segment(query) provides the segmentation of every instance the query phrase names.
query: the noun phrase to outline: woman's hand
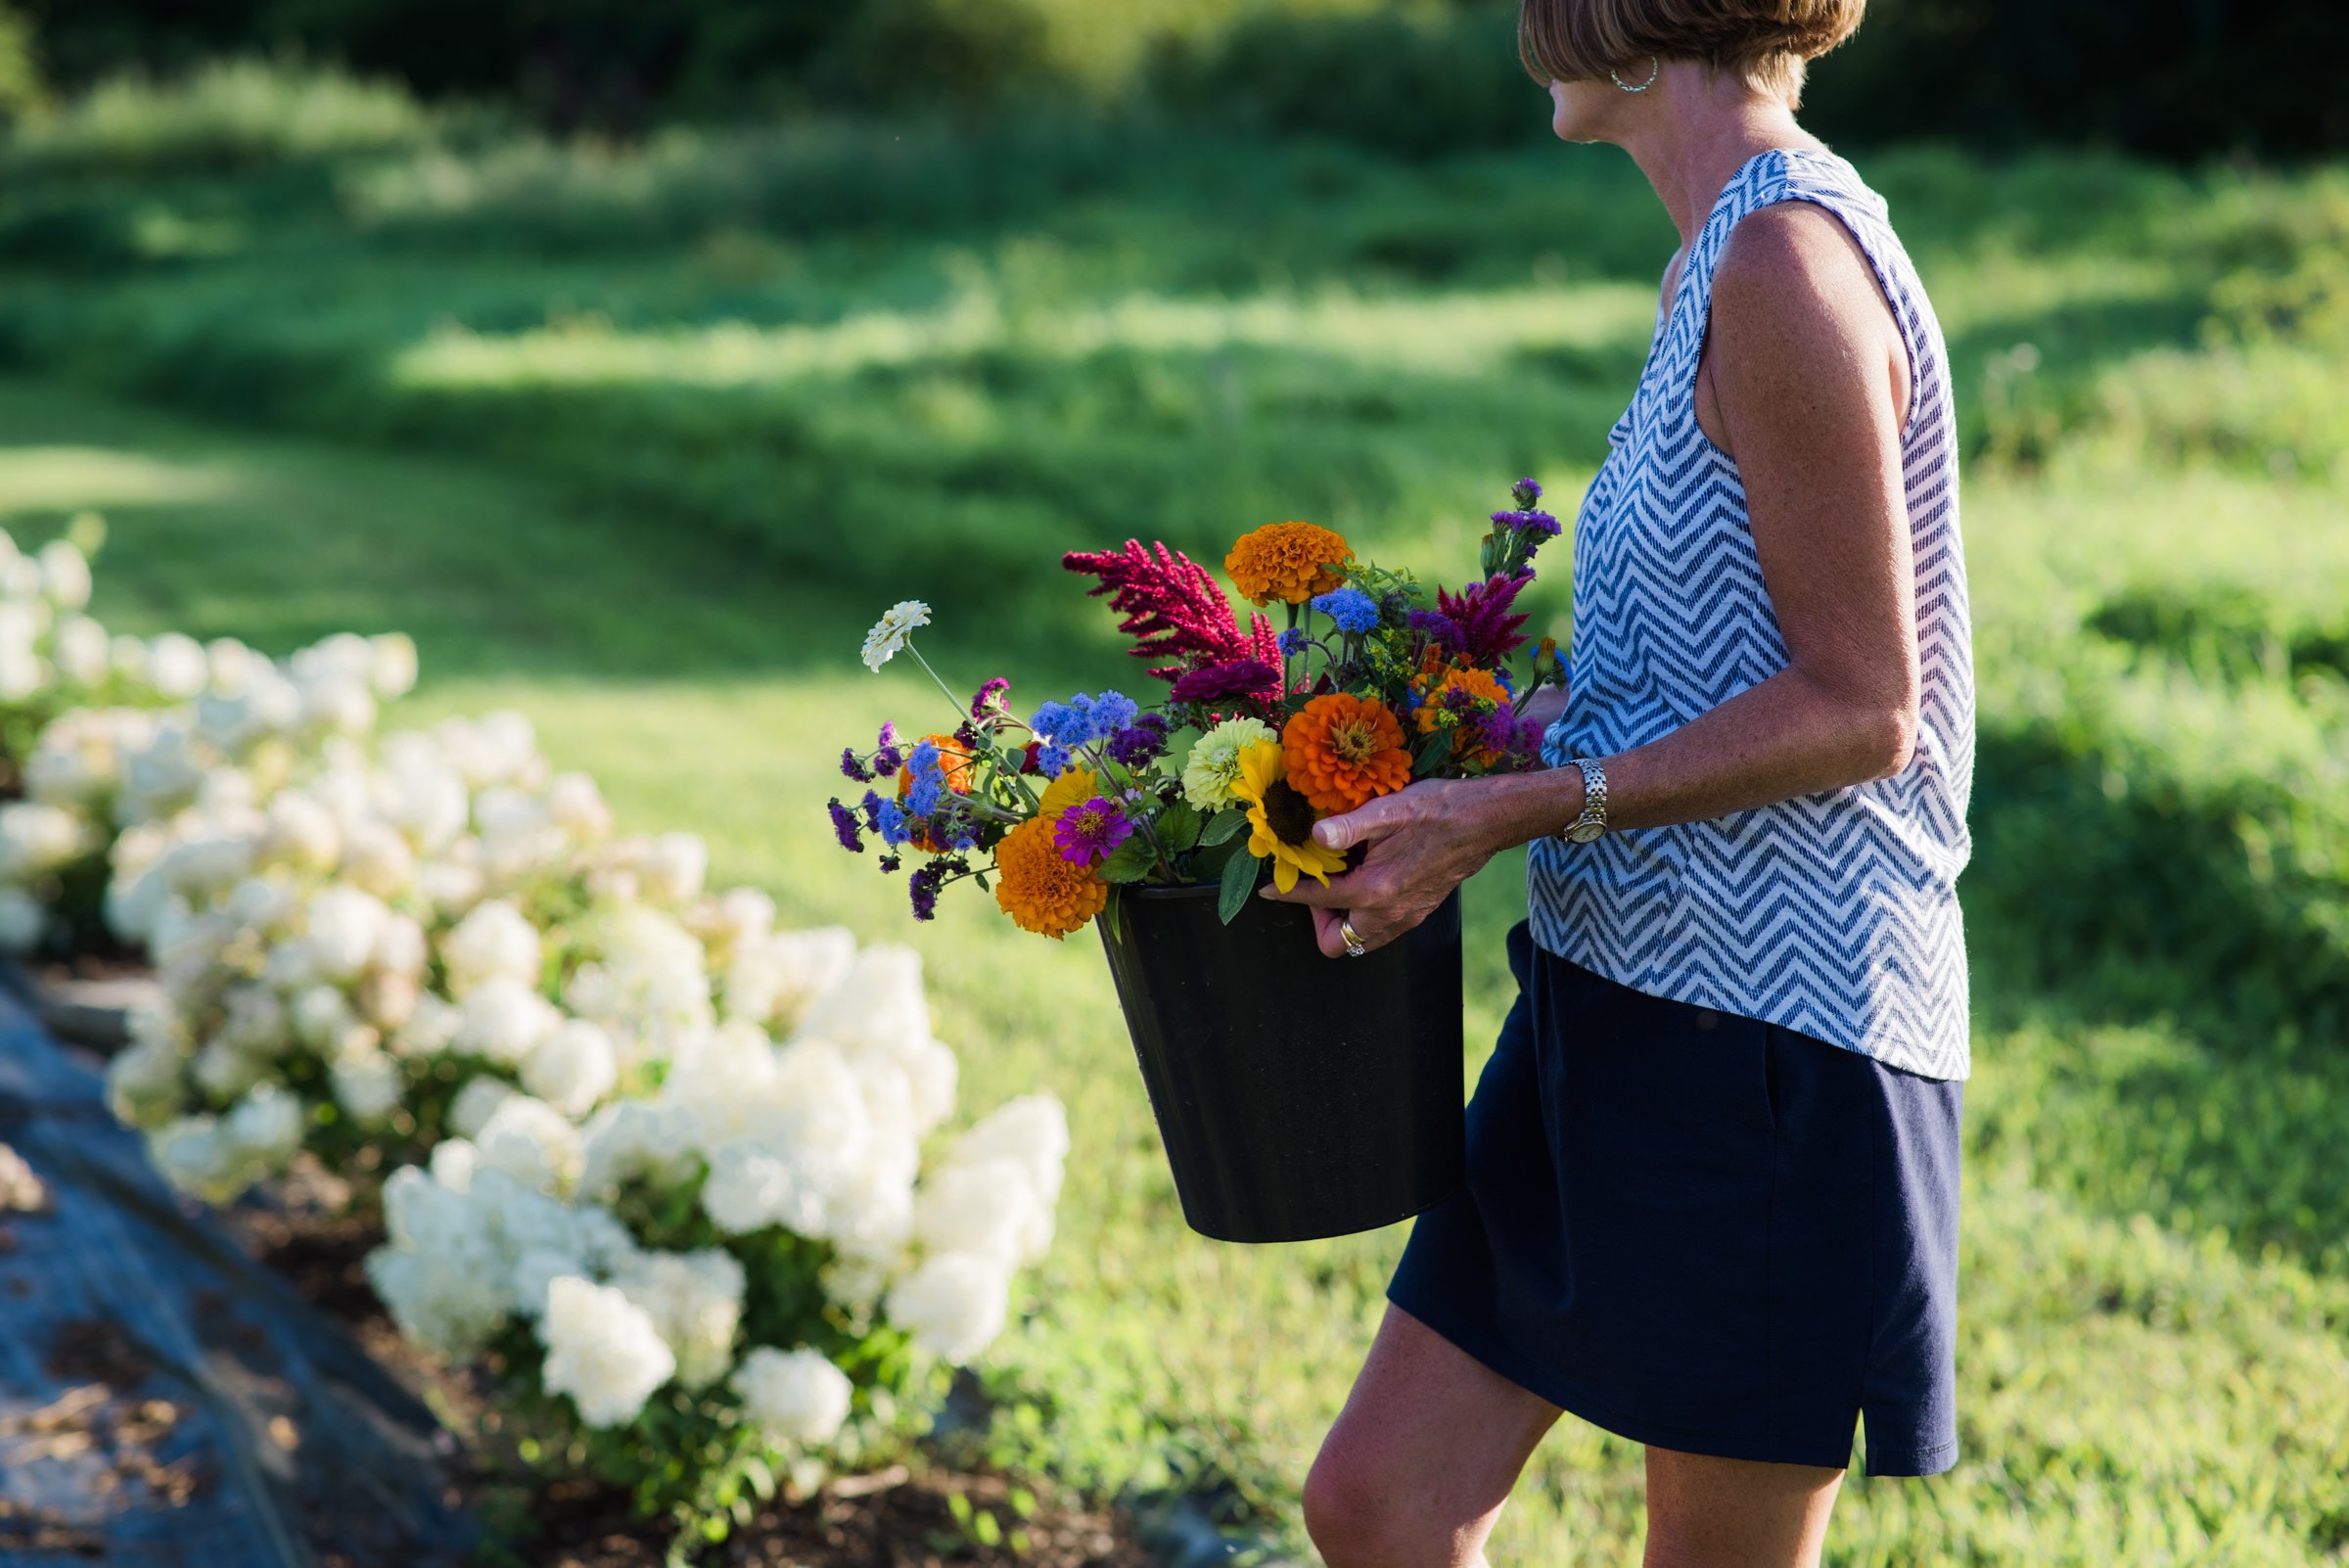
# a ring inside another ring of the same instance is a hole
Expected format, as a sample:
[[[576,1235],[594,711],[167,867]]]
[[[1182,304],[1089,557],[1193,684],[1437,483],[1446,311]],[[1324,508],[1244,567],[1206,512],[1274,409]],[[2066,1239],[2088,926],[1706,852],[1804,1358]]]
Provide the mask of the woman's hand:
[[[1332,879],[1326,888],[1307,878],[1285,896],[1267,886],[1263,897],[1313,907],[1318,946],[1325,955],[1337,958],[1348,951],[1339,926],[1349,919],[1365,949],[1375,949],[1415,928],[1462,883],[1490,860],[1503,843],[1484,830],[1486,785],[1497,780],[1420,780],[1315,826],[1314,839],[1326,848],[1341,851],[1367,844],[1368,853],[1357,869]]]

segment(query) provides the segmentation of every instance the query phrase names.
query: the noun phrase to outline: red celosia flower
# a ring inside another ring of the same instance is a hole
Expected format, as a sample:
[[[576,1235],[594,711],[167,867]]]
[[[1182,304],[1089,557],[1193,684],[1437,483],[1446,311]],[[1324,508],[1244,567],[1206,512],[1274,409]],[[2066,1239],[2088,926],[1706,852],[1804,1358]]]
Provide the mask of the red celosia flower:
[[[1111,607],[1123,616],[1119,628],[1135,638],[1135,657],[1170,661],[1149,673],[1170,681],[1191,669],[1254,658],[1276,669],[1282,662],[1271,625],[1264,616],[1252,615],[1246,631],[1240,630],[1220,586],[1206,570],[1162,542],[1148,550],[1130,538],[1121,552],[1072,552],[1063,557],[1065,569],[1100,578],[1090,595],[1111,595]]]

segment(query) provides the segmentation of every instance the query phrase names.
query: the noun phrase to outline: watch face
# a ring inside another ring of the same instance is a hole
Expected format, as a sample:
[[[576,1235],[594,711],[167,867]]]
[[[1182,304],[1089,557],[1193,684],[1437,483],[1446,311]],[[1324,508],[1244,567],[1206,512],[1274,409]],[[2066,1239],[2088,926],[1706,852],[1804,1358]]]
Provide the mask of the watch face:
[[[1570,841],[1579,844],[1586,844],[1593,842],[1603,836],[1606,830],[1605,825],[1600,822],[1577,823],[1569,829],[1567,835]]]

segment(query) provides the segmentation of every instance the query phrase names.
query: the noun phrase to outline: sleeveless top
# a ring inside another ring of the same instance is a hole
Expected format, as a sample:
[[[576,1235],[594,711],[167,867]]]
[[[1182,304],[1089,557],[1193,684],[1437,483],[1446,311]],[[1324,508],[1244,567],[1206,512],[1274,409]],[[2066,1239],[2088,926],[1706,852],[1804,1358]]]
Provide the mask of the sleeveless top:
[[[1704,821],[1610,833],[1589,846],[1538,840],[1528,863],[1533,937],[1543,948],[1641,992],[1775,1023],[1927,1078],[1963,1080],[1970,1073],[1967,964],[1955,882],[1965,862],[1975,718],[1970,626],[1958,508],[1957,438],[1944,339],[1913,266],[1888,224],[1886,206],[1840,157],[1797,149],[1759,154],[1727,184],[1692,244],[1630,406],[1610,433],[1611,452],[1587,491],[1575,530],[1570,701],[1543,744],[1547,763],[1613,755],[1656,740],[1789,665],[1789,657],[1763,578],[1737,465],[1699,430],[1693,398],[1715,270],[1735,223],[1760,207],[1810,201],[1836,216],[1860,243],[1894,311],[1912,368],[1911,411],[1901,444],[1914,561],[1921,697],[1913,759],[1900,774]]]

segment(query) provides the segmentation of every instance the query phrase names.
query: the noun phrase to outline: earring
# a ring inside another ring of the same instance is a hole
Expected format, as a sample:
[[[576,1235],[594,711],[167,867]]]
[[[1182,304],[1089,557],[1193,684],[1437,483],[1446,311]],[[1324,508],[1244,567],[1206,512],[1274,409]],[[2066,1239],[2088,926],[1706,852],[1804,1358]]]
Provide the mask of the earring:
[[[1610,68],[1610,75],[1619,89],[1629,93],[1639,93],[1647,91],[1654,85],[1660,74],[1661,61],[1660,55],[1652,56],[1653,64],[1649,77],[1643,82],[1635,84],[1626,82],[1614,69]]]

